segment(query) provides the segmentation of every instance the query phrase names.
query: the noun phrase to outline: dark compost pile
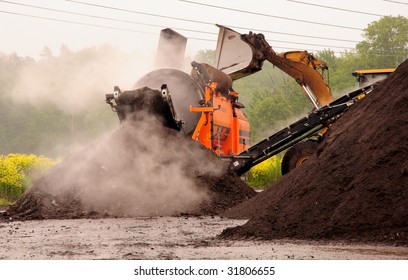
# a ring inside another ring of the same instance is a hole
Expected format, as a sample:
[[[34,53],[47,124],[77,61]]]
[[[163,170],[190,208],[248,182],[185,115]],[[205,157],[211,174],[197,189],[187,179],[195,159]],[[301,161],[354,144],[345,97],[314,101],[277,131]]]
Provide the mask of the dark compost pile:
[[[365,99],[351,107],[338,122],[334,124],[319,147],[315,156],[299,168],[283,177],[259,195],[227,211],[224,216],[234,218],[249,218],[249,222],[242,226],[225,230],[221,236],[228,238],[253,238],[270,239],[279,238],[320,239],[332,239],[371,242],[389,242],[408,245],[408,63],[408,59],[369,95]]]

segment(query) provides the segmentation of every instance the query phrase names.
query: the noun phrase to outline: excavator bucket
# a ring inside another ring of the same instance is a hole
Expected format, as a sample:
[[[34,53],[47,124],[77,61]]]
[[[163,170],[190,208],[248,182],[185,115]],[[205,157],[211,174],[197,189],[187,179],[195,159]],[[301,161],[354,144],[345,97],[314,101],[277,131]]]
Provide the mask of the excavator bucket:
[[[233,80],[235,80],[252,74],[262,69],[263,62],[257,58],[260,54],[250,45],[246,41],[242,40],[242,35],[239,33],[231,29],[220,25],[216,25],[220,28],[218,38],[216,51],[215,66],[218,69],[230,75]]]
[[[316,109],[326,105],[333,101],[333,97],[330,89],[324,78],[324,71],[327,70],[327,66],[324,62],[317,59],[311,54],[306,51],[295,51],[278,54],[271,47],[262,34],[256,34],[251,32],[243,35],[231,29],[218,25],[220,29],[216,53],[216,67],[230,75],[233,80],[236,80],[254,73],[262,69],[262,65],[265,60],[277,67],[290,76],[295,79],[311,102]],[[317,72],[321,69],[322,73]]]

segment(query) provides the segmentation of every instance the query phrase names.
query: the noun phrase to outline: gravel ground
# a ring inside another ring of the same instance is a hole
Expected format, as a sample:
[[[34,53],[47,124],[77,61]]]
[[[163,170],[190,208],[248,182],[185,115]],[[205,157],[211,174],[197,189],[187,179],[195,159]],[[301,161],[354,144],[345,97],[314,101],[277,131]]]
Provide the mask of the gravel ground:
[[[356,260],[361,259],[408,259],[408,248],[392,246],[304,241],[300,240],[275,240],[271,241],[249,240],[242,241],[236,240],[223,240],[216,237],[226,228],[244,224],[246,220],[238,220],[224,219],[217,216],[204,216],[200,217],[174,217],[140,218],[96,219],[17,221],[0,223],[0,248],[0,259],[34,260],[41,259],[73,259],[77,260],[94,259],[191,259],[276,259],[280,260],[297,259],[352,259]]]

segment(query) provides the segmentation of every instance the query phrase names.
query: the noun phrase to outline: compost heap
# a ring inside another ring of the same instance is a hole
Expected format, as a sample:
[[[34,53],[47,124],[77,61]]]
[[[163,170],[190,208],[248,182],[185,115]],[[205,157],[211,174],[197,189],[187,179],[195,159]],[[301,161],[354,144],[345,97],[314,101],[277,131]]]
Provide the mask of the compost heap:
[[[227,211],[224,216],[232,218],[249,218],[248,222],[242,226],[225,230],[221,237],[237,239],[246,238],[272,239],[277,238],[318,239],[332,239],[365,242],[391,242],[397,244],[408,245],[408,70],[408,59],[391,75],[363,100],[350,108],[339,121],[335,123],[320,146],[315,156],[299,168],[283,177],[259,195]]]
[[[135,114],[125,122],[114,132],[81,150],[74,153],[52,168],[43,176],[34,182],[30,190],[19,200],[6,211],[5,216],[10,219],[56,219],[113,216],[119,217],[128,216],[146,216],[192,214],[215,214],[255,195],[254,191],[246,185],[234,174],[227,171],[226,163],[196,142],[189,139],[179,132],[164,126],[166,122],[161,115],[164,104],[161,97],[161,92],[146,88],[138,89],[139,94],[134,105],[138,108]]]

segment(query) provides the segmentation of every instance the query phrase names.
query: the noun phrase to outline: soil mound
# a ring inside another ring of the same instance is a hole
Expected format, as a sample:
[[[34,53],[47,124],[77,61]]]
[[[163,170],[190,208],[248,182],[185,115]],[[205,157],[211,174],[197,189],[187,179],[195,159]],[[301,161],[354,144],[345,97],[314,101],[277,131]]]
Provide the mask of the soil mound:
[[[408,59],[369,95],[365,99],[352,107],[330,130],[321,144],[315,156],[295,171],[288,174],[272,185],[261,194],[227,211],[224,215],[231,218],[249,218],[249,222],[240,227],[225,230],[221,236],[228,238],[259,238],[263,239],[284,238],[315,239],[334,239],[367,242],[390,242],[408,245],[408,70]]]
[[[226,163],[198,143],[187,138],[179,132],[162,125],[168,121],[162,118],[161,112],[162,104],[161,92],[143,88],[134,105],[138,107],[135,114],[120,126],[117,130],[83,149],[72,154],[51,169],[43,176],[37,180],[26,194],[6,211],[4,217],[15,219],[59,219],[115,216],[156,216],[190,214],[194,215],[209,214],[216,214],[241,202],[255,195],[255,192],[234,174],[228,172]]]

